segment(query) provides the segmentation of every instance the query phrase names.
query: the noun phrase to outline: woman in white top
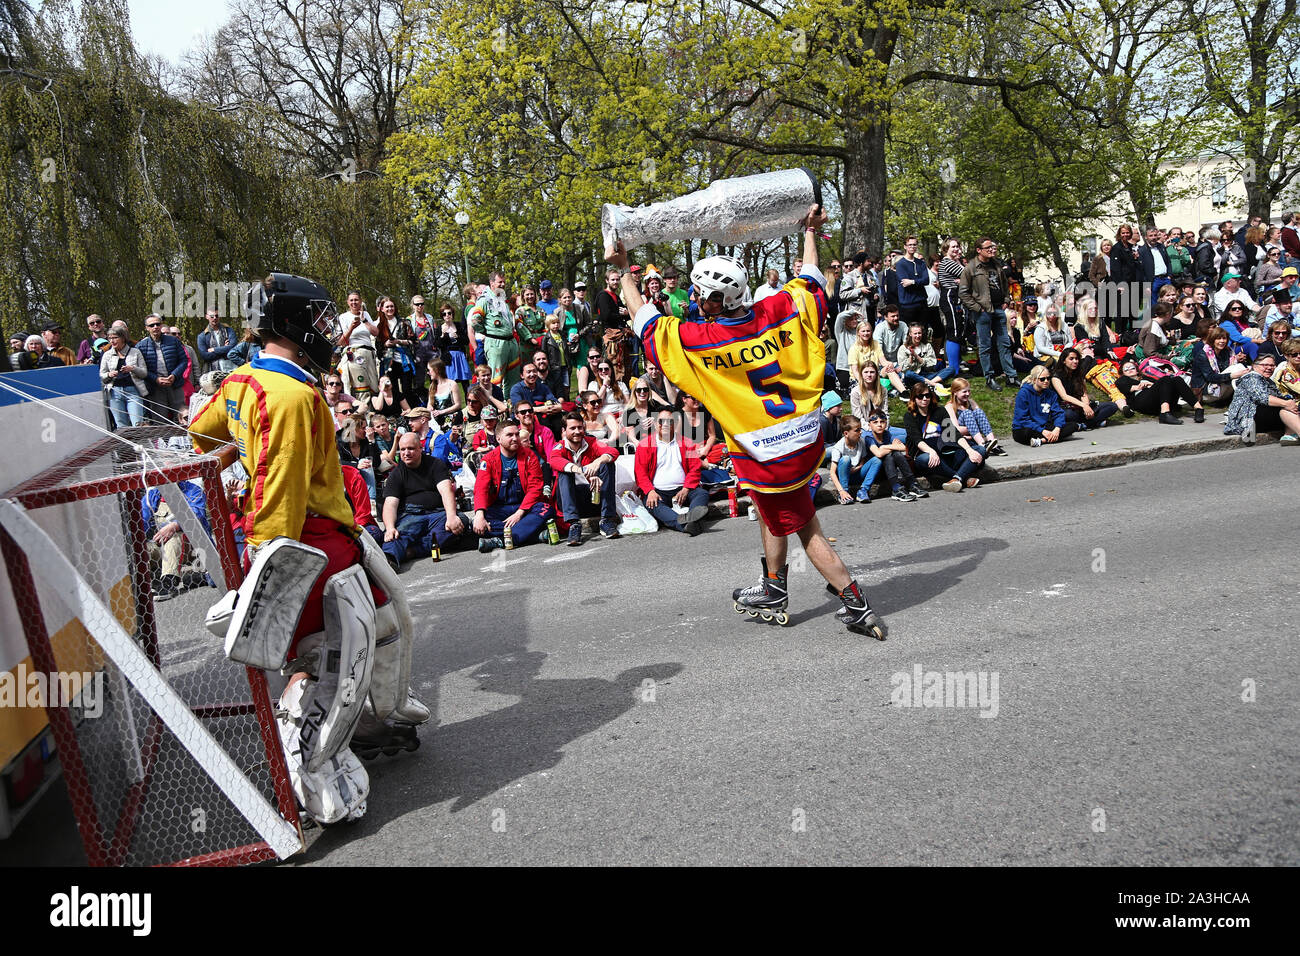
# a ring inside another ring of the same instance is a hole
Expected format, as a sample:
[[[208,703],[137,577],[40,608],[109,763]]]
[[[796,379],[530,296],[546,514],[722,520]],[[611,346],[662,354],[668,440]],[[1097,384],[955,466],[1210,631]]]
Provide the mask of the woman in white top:
[[[374,338],[378,333],[378,326],[364,309],[360,292],[352,291],[347,296],[348,312],[339,317],[344,330],[338,342],[339,346],[345,349],[344,360],[340,362],[339,372],[346,392],[356,398],[360,397],[357,392],[364,392],[366,397],[377,389],[378,381],[378,364]]]
[[[630,396],[626,388],[614,375],[613,366],[606,360],[601,360],[597,365],[595,381],[589,387],[602,402],[600,414],[612,418],[616,423],[621,420],[622,411],[630,401]]]
[[[1051,301],[1044,309],[1043,321],[1034,329],[1034,358],[1040,363],[1049,365],[1055,362],[1062,352],[1073,345],[1073,337],[1063,323],[1059,307]]]
[[[867,359],[861,366],[858,380],[850,393],[851,413],[862,421],[866,421],[873,410],[879,409],[888,414],[888,391],[884,386],[877,363]]]

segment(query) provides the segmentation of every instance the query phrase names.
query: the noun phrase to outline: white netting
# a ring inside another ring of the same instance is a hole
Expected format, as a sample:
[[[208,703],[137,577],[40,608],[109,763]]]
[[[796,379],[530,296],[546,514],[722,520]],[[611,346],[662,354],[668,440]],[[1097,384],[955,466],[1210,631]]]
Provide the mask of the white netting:
[[[301,838],[263,676],[226,660],[221,641],[204,627],[205,611],[237,580],[238,561],[217,460],[186,452],[180,428],[126,429],[15,488],[0,500],[0,535],[18,616],[31,653],[31,670],[46,677],[54,707],[47,707],[88,859],[92,864],[150,865],[188,861],[248,862],[301,849]]]

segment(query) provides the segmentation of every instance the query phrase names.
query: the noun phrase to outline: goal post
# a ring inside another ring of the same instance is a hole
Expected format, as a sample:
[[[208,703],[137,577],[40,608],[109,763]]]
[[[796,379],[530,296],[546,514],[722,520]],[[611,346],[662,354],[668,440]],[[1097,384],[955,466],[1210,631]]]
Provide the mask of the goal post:
[[[92,865],[233,865],[286,857],[303,849],[303,839],[265,673],[226,660],[223,645],[203,624],[207,609],[229,588],[238,587],[242,575],[218,459],[167,447],[166,439],[184,434],[174,427],[153,426],[127,429],[93,443],[0,495],[0,540],[12,602],[30,656],[18,669],[21,693],[6,695],[0,681],[0,707],[44,707],[87,858]],[[2,675],[12,691],[17,683],[14,671]]]

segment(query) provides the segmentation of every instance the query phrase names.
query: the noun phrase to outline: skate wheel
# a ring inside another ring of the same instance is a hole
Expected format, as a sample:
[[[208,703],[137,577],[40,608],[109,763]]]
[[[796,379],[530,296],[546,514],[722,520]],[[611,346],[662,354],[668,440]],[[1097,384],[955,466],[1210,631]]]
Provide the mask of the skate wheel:
[[[764,623],[770,623],[774,620],[773,616],[769,613],[763,612],[759,616]]]
[[[751,610],[747,612],[752,619],[758,619],[760,615],[757,611]]]
[[[742,607],[739,603],[733,603],[733,607],[734,611],[738,614],[746,614],[746,609]]]
[[[783,611],[775,617],[775,622],[781,626],[787,626],[789,623],[789,615]]]

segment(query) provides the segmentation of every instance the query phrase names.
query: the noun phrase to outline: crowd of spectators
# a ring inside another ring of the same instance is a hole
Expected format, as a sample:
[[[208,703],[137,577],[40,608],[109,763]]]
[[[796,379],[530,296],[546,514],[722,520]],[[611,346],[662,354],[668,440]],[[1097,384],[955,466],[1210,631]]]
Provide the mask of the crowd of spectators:
[[[1226,408],[1224,432],[1252,441],[1259,430],[1282,430],[1284,444],[1300,443],[1300,317],[1292,312],[1300,255],[1295,215],[1281,225],[1162,230],[1121,227],[1065,295],[1044,284],[1028,287],[1014,259],[1002,261],[994,241],[982,236],[967,249],[956,238],[942,243],[943,255],[925,258],[914,236],[881,257],[861,252],[827,267],[827,370],[823,422],[831,496],[843,504],[870,501],[873,485],[903,503],[927,496],[927,488],[957,492],[976,487],[988,458],[1007,453],[972,391],[972,378],[994,391],[1016,388],[1009,437],[1033,448],[1140,413],[1179,426],[1184,407],[1203,423],[1207,406]],[[394,298],[379,297],[373,317],[359,292],[346,294],[335,368],[319,384],[336,422],[338,450],[359,523],[376,536],[394,564],[460,546],[486,551],[546,541],[581,545],[585,519],[605,538],[619,538],[620,519],[641,507],[665,528],[698,535],[711,500],[734,486],[723,434],[707,407],[669,382],[632,337],[615,269],[591,303],[584,281],[558,290],[546,280],[510,295],[502,273],[463,288],[460,304],[443,301],[432,315],[419,294],[401,316]],[[88,315],[86,337],[73,353],[58,324],[11,337],[12,369],[97,364],[110,428],[155,422],[185,425],[225,376],[258,353],[254,343],[211,309],[193,347],[157,314],[146,317],[144,337],[133,341],[126,323]],[[701,319],[676,267],[631,266],[648,300],[690,322]],[[770,269],[749,298],[755,302],[781,289],[781,273]]]

